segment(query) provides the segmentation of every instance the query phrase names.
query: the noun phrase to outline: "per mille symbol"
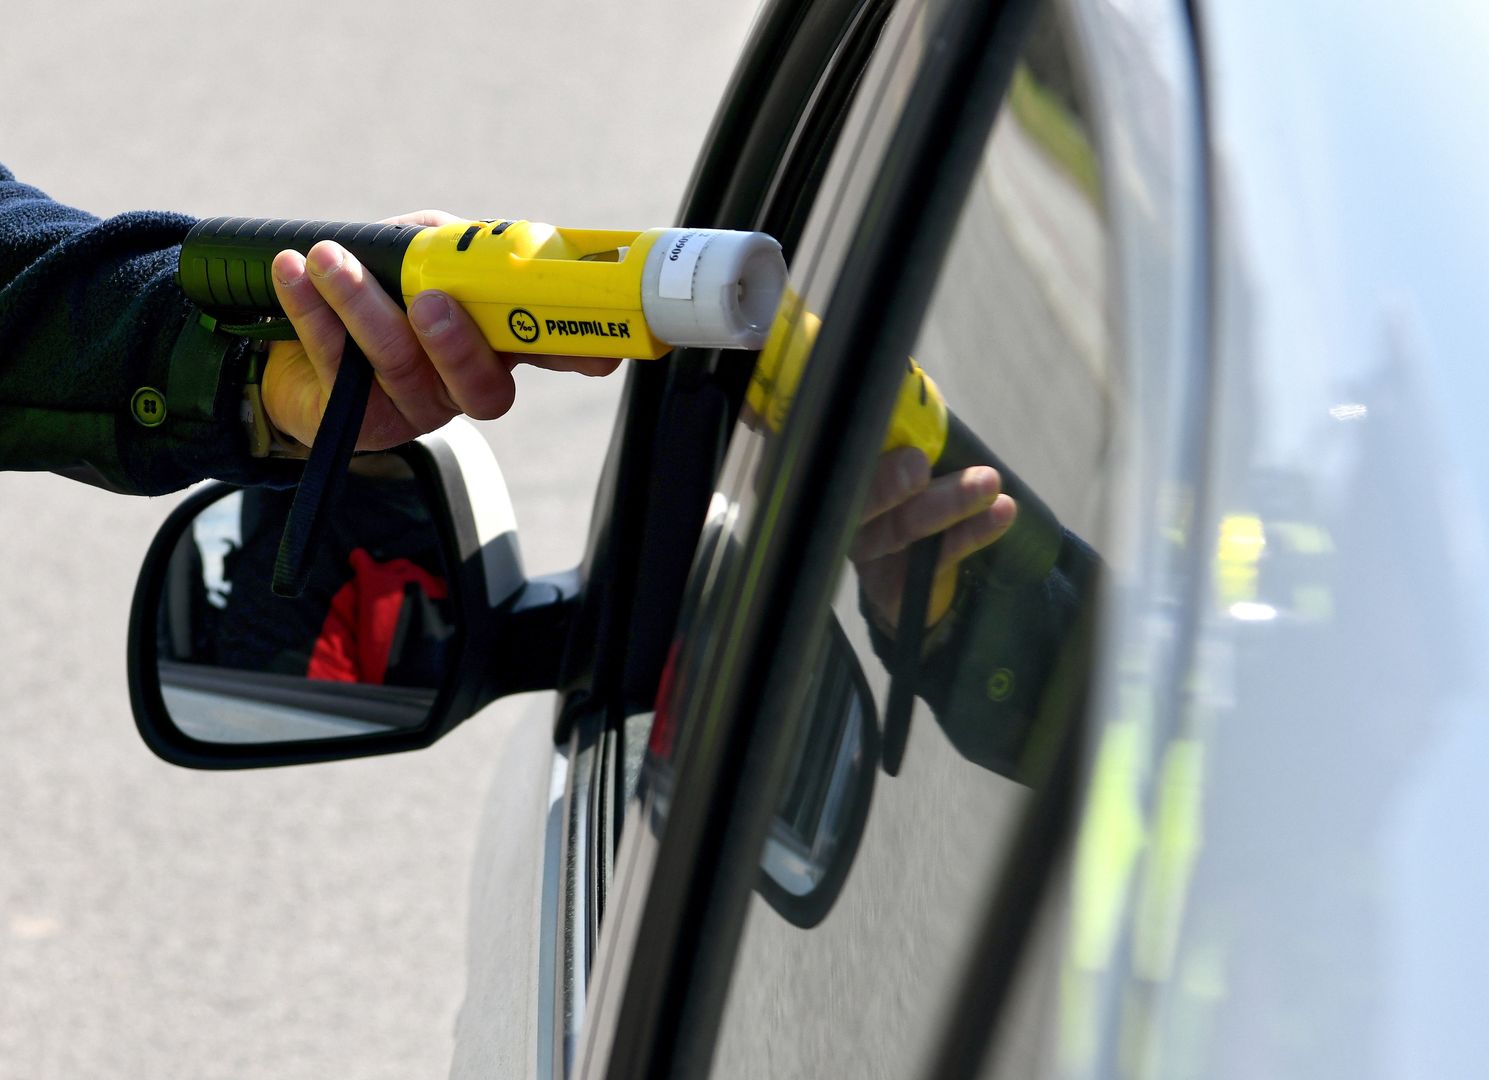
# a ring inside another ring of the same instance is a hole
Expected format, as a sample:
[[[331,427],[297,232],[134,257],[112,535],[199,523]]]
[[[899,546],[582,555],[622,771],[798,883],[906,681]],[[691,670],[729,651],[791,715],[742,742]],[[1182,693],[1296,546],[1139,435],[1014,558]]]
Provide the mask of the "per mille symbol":
[[[533,343],[538,339],[540,331],[538,321],[530,312],[522,308],[514,308],[511,312],[508,319],[509,327],[514,337],[525,343]]]

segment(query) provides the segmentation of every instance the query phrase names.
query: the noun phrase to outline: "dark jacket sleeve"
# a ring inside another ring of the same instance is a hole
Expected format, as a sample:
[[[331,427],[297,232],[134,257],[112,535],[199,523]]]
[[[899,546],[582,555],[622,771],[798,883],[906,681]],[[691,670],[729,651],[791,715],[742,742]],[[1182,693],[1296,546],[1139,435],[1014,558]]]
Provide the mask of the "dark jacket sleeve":
[[[238,401],[225,380],[216,398],[192,408],[167,408],[164,421],[150,427],[138,421],[133,403],[142,389],[170,402],[173,350],[194,312],[173,280],[179,246],[193,219],[169,213],[128,213],[104,220],[53,201],[0,165],[0,469],[52,471],[117,491],[141,494],[166,493],[210,476],[246,484],[284,478],[248,456],[246,438],[237,419]],[[230,342],[199,358],[200,365],[242,366],[245,345]]]
[[[964,562],[955,599],[942,629],[911,674],[917,693],[928,705],[953,746],[970,762],[1023,782],[1030,748],[1050,725],[1060,729],[1071,721],[1070,705],[1083,702],[1090,641],[1089,627],[1101,563],[1098,554],[1075,534],[1065,530],[1055,568],[1041,581],[1007,589],[983,580]],[[878,626],[860,589],[860,603],[876,653],[892,671],[895,653],[893,640]]]

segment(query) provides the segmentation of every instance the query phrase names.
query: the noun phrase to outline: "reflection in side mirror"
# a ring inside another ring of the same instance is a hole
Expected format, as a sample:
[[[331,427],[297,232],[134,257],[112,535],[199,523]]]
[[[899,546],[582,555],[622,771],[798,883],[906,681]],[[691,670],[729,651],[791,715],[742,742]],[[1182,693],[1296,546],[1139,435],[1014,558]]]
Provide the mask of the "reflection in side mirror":
[[[417,729],[426,722],[449,671],[457,624],[447,558],[435,520],[433,499],[405,461],[393,454],[354,458],[344,493],[313,556],[308,586],[300,598],[274,596],[268,585],[293,492],[268,489],[231,490],[202,508],[174,545],[158,605],[157,656],[161,692],[171,720],[187,737],[207,743],[261,744]]]
[[[269,584],[291,492],[215,484],[193,493],[166,519],[144,560],[131,609],[128,664],[131,703],[141,736],[154,753],[172,763],[194,768],[239,769],[333,760],[417,749],[431,744],[496,697],[556,687],[580,584],[577,570],[528,580],[522,569],[514,514],[496,456],[474,425],[459,419],[394,451],[354,458],[344,493],[330,512],[304,594],[296,599],[275,596]]]
[[[777,912],[799,927],[812,927],[824,918],[840,892],[857,851],[871,803],[880,754],[880,736],[873,698],[853,650],[834,618],[809,689],[789,777],[762,854],[758,890]]]

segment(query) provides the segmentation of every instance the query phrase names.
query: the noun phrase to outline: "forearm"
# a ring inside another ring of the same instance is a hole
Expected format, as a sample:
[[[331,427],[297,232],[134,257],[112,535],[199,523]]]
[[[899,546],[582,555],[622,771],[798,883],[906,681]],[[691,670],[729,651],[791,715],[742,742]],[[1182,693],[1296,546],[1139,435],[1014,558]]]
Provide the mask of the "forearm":
[[[173,281],[178,244],[193,221],[176,214],[132,213],[104,220],[55,202],[0,167],[0,469],[51,470],[119,491],[156,495],[210,476],[251,481],[262,470],[246,454],[244,439],[226,398],[213,407],[167,408],[162,422],[142,423],[131,403],[144,387],[170,401],[171,355],[192,310]],[[144,414],[146,422],[160,420],[159,404]]]

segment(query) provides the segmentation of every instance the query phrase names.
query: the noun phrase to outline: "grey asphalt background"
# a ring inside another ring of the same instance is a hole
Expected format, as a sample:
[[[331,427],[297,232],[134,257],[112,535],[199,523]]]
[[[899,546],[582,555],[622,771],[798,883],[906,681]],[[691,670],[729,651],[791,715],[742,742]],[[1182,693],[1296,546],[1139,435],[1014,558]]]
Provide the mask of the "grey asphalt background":
[[[549,721],[551,702],[541,694],[502,704],[423,754],[310,768],[238,774],[196,774],[157,762],[133,733],[124,674],[125,625],[134,577],[151,535],[178,499],[124,499],[47,476],[1,475],[0,488],[0,868],[0,1080],[95,1077],[416,1077],[445,1075],[464,987],[471,876],[482,812],[501,810],[492,768],[516,730]],[[8,0],[0,43],[0,161],[57,198],[102,214],[131,209],[369,219],[432,205],[477,217],[519,216],[577,226],[642,227],[669,223],[755,5],[639,0],[626,4],[351,1],[226,3],[216,0]],[[514,413],[484,428],[508,473],[530,571],[554,570],[577,560],[620,383],[525,371]]]

